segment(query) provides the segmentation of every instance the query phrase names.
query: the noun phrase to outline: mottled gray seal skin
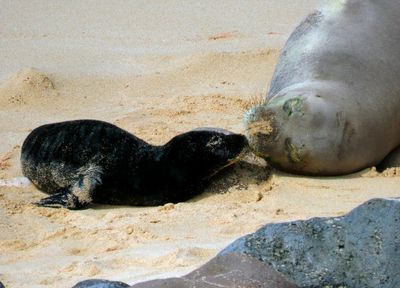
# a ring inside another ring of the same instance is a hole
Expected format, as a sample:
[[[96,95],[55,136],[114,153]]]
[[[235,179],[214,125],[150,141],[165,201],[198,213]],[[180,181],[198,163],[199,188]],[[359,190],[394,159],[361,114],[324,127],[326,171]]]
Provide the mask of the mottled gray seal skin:
[[[351,173],[378,164],[393,150],[400,144],[400,75],[400,1],[386,0],[329,0],[302,22],[291,35],[282,52],[273,77],[265,104],[251,109],[244,117],[250,146],[257,154],[267,159],[273,166],[289,172],[313,175],[338,175]]]
[[[239,160],[246,152],[248,145],[246,138],[242,135],[232,133],[222,129],[210,128],[199,129],[178,135],[162,146],[153,146],[133,135],[109,123],[93,120],[77,120],[39,126],[29,134],[22,145],[21,160],[23,174],[32,181],[37,188],[52,195],[39,201],[37,205],[52,207],[65,207],[71,209],[80,209],[93,202],[98,203],[148,206],[184,201],[199,193],[210,178],[223,168]]]

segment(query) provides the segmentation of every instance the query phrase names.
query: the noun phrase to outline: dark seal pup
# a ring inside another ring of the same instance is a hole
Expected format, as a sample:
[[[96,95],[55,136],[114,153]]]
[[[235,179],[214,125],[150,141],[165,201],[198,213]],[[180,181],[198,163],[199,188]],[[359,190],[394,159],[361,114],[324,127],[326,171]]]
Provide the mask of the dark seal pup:
[[[203,184],[218,171],[240,159],[247,149],[247,140],[243,135],[235,134],[222,129],[198,129],[176,136],[163,146],[153,146],[133,135],[109,123],[93,120],[77,120],[45,125],[34,129],[27,137],[22,146],[21,161],[23,174],[32,181],[37,188],[52,195],[38,202],[39,206],[60,207],[79,209],[93,202],[97,203],[131,205],[160,205],[171,202],[185,201],[201,191]]]
[[[378,164],[392,151],[400,145],[400,16],[400,0],[330,0],[310,15],[297,27],[288,40],[282,52],[273,77],[265,104],[254,108],[246,114],[245,119],[250,146],[259,155],[265,157],[274,167],[294,173],[317,175],[338,175],[351,173]]]

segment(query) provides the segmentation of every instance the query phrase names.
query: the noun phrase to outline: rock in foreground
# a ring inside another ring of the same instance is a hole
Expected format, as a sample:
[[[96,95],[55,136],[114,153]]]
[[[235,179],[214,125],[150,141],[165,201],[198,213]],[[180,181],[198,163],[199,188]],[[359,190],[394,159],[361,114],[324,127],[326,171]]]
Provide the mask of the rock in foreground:
[[[129,285],[125,283],[117,281],[113,281],[98,279],[92,279],[88,280],[82,281],[73,286],[72,288],[122,288],[129,287]]]
[[[237,240],[221,252],[220,255],[234,252],[251,256],[273,267],[301,287],[322,287],[326,286],[341,287],[385,288],[400,287],[400,199],[373,199],[358,207],[345,216],[334,218],[314,218],[309,220],[267,225],[252,234],[243,237]]]
[[[217,256],[204,265],[187,275],[180,278],[158,279],[137,284],[132,286],[134,288],[228,288],[238,287],[255,288],[294,288],[298,287],[287,280],[279,273],[264,263],[246,255],[230,253],[223,255]],[[87,280],[77,284],[72,288],[122,288],[124,284],[120,282],[112,282],[104,280]]]
[[[222,288],[226,287],[271,288],[296,288],[297,286],[287,281],[284,277],[267,265],[249,256],[230,253],[223,255],[217,256],[204,265],[187,275],[180,278],[174,278],[158,280],[154,280],[137,284],[131,287],[138,288],[190,288],[194,287],[199,288]]]
[[[314,218],[309,220],[267,225],[256,232],[238,239],[205,265],[183,277],[148,281],[134,285],[133,288],[215,288],[220,287],[273,288],[291,288],[299,287],[310,288],[335,287],[348,288],[387,288],[400,287],[400,199],[373,199],[356,208],[345,216],[333,218]],[[116,283],[104,281],[95,283],[90,281],[94,286],[74,286],[81,288],[113,288],[126,286],[112,286]],[[291,279],[297,286],[286,279]]]

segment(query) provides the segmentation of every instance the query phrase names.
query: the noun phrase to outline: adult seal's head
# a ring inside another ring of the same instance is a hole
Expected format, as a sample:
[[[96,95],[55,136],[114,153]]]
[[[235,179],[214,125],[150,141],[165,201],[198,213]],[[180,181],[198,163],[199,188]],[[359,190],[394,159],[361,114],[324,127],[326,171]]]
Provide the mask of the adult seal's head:
[[[388,0],[377,1],[367,0],[349,0],[345,1],[325,1],[324,5],[306,18],[294,31],[285,45],[276,68],[265,103],[250,110],[244,117],[249,143],[255,153],[267,159],[273,166],[294,173],[318,175],[336,175],[350,173],[379,163],[389,153],[400,144],[400,135],[397,128],[400,123],[400,82],[398,78],[400,74],[400,31],[400,2]]]

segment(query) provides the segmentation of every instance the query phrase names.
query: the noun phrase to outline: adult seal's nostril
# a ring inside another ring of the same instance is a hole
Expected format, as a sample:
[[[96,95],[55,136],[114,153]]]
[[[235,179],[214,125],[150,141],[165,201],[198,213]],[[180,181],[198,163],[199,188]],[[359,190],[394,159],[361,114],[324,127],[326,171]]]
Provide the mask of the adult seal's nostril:
[[[245,114],[246,135],[254,152],[268,160],[273,166],[286,171],[302,174],[321,175],[337,175],[351,173],[378,164],[400,144],[400,134],[398,128],[400,121],[400,82],[398,78],[400,74],[400,33],[398,29],[400,25],[400,1],[383,0],[381,1],[325,1],[321,7],[302,21],[290,36],[279,58],[265,103],[252,109]]]

